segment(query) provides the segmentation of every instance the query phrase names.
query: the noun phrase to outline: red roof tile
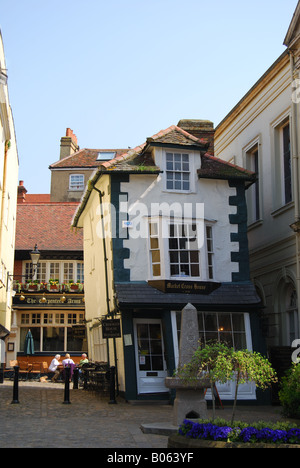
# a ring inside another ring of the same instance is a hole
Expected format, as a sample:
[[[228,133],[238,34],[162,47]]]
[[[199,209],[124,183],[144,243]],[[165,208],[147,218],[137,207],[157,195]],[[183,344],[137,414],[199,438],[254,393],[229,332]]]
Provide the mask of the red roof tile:
[[[49,166],[50,169],[63,168],[67,168],[84,167],[93,169],[98,167],[104,162],[97,159],[100,152],[105,152],[109,153],[114,152],[118,157],[128,151],[128,149],[81,149],[81,150],[54,163]]]
[[[39,251],[83,251],[83,237],[82,232],[74,232],[71,228],[71,222],[76,209],[79,203],[25,203],[17,205],[16,234],[16,250],[32,250],[37,243]]]

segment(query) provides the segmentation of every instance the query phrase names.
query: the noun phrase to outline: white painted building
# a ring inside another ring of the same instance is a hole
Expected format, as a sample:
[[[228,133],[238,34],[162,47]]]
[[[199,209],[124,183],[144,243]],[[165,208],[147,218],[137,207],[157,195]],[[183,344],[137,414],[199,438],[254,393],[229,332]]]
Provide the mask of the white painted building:
[[[165,377],[172,374],[178,362],[178,345],[181,311],[187,303],[191,303],[198,309],[200,337],[203,343],[213,339],[225,340],[237,348],[260,349],[258,321],[259,300],[249,276],[245,189],[255,181],[254,173],[216,159],[208,151],[209,144],[200,137],[204,121],[195,121],[191,127],[198,127],[196,137],[181,128],[181,123],[160,132],[135,149],[102,164],[92,177],[73,220],[73,226],[84,230],[85,299],[90,358],[104,362],[107,358],[112,366],[116,364],[119,388],[127,400],[169,399],[170,395],[164,384]],[[121,336],[107,340],[103,338],[102,331],[108,317],[120,320]],[[239,398],[247,400],[256,398],[255,389],[249,385],[240,389]],[[222,399],[233,399],[234,386],[230,383],[219,390]]]
[[[8,80],[2,36],[0,31],[0,343],[1,363],[5,363],[7,347],[7,339],[4,341],[11,329],[12,295],[12,278],[14,262],[15,229],[16,219],[17,190],[18,184],[18,171],[19,165],[16,142],[13,119],[9,99],[8,88],[7,84]]]

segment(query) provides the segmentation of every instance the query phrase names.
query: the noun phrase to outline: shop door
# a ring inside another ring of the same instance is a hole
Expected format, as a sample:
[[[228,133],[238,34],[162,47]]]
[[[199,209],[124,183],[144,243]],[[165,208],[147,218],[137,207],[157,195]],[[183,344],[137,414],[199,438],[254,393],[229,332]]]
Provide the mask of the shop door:
[[[138,394],[157,393],[166,392],[168,391],[164,383],[167,376],[167,370],[164,355],[164,347],[161,322],[160,320],[142,319],[136,319],[134,322],[136,360],[137,378]]]

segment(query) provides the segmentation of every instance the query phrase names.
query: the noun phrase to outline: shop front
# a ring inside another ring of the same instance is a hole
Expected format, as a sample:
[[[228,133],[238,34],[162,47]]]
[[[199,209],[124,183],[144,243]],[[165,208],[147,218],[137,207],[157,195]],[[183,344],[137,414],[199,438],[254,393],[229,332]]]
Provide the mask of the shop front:
[[[171,400],[172,396],[164,384],[166,376],[172,376],[179,363],[179,352],[181,316],[182,309],[189,303],[193,304],[198,312],[199,345],[214,340],[225,342],[236,349],[248,349],[263,352],[260,346],[259,307],[260,301],[252,284],[237,285],[229,284],[223,284],[208,295],[200,294],[172,293],[160,291],[146,283],[142,284],[122,284],[116,285],[116,290],[122,321],[124,352],[125,396],[128,401],[141,400]],[[251,383],[240,386],[238,400],[249,401],[257,399],[255,386]],[[221,400],[234,400],[235,386],[233,381],[219,386],[218,390]],[[207,390],[206,399],[211,399],[211,393]]]
[[[14,340],[11,340],[10,346],[14,351],[14,356],[10,355],[10,359],[25,360],[29,362],[35,362],[44,361],[49,365],[55,354],[63,355],[68,353],[76,359],[80,357],[83,352],[87,352],[87,345],[85,321],[85,314],[84,297],[83,293],[71,294],[64,293],[60,294],[46,293],[42,291],[38,293],[30,293],[20,292],[16,294],[13,300],[13,312],[14,328],[16,332]],[[25,347],[26,337],[29,329],[33,337],[34,347],[34,355],[27,355]]]

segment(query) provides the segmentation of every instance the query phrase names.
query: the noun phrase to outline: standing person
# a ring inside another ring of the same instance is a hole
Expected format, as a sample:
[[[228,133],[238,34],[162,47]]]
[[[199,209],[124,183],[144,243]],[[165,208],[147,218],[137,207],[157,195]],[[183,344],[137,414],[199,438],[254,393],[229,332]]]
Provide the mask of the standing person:
[[[70,382],[72,378],[75,365],[74,361],[70,358],[70,354],[67,353],[65,356],[65,358],[62,362],[64,368],[69,367],[70,367]],[[65,374],[64,375],[65,377]]]
[[[49,365],[49,370],[52,372],[54,372],[54,376],[52,377],[51,381],[55,383],[57,380],[60,374],[60,369],[57,367],[61,364],[59,361],[61,357],[60,355],[56,355],[54,359],[51,362],[50,367]]]

